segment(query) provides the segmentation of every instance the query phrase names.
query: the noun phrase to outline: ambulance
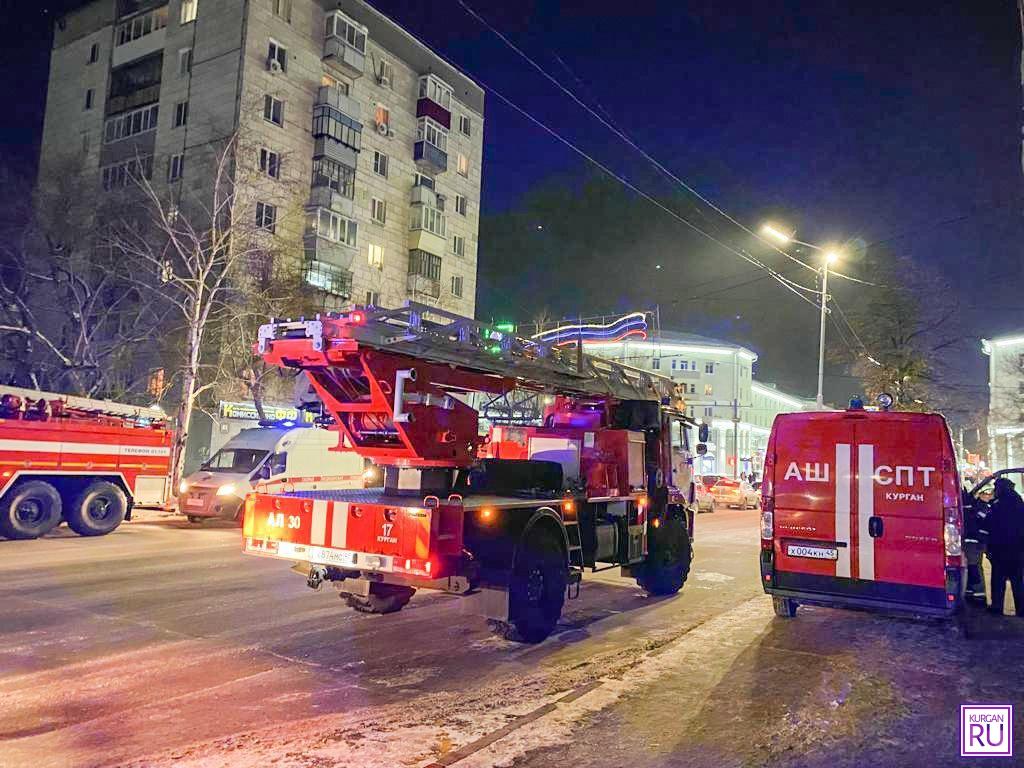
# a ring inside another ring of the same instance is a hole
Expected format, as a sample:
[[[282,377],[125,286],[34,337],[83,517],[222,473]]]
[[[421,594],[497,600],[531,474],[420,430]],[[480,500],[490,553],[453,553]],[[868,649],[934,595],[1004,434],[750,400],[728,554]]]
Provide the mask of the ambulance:
[[[763,588],[773,599],[776,614],[793,618],[800,604],[866,608],[923,615],[952,616],[962,605],[965,580],[965,563],[962,548],[963,517],[959,478],[947,422],[940,415],[865,409],[858,399],[846,411],[781,414],[775,418],[767,449],[762,494],[760,570]],[[882,395],[883,407],[892,400]]]

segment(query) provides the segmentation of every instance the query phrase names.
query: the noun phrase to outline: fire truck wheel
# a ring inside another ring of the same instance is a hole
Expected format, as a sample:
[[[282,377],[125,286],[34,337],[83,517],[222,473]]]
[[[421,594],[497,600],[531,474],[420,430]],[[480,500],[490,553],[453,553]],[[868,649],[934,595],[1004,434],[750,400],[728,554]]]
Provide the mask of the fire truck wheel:
[[[10,539],[31,539],[41,537],[57,526],[61,520],[62,501],[58,491],[49,483],[41,481],[30,481],[17,486],[11,490],[4,500],[0,509],[0,535]]]
[[[649,528],[647,561],[637,570],[636,582],[650,595],[669,595],[677,593],[683,586],[689,574],[692,558],[692,545],[685,521],[677,517],[664,518],[659,528]]]
[[[383,584],[373,584],[370,588],[370,594],[366,596],[347,594],[341,595],[353,609],[364,613],[385,614],[396,612],[402,609],[409,601],[416,591],[414,588],[397,585]]]
[[[793,599],[773,596],[773,607],[776,615],[785,618],[794,618],[797,613],[798,604]]]
[[[552,534],[536,527],[529,531],[521,542],[511,579],[509,591],[509,612],[511,621],[522,641],[529,643],[537,643],[549,636],[554,629],[561,614],[566,592],[567,580],[566,558],[561,546]]]
[[[125,518],[127,510],[127,500],[123,491],[116,485],[103,481],[98,481],[91,484],[79,495],[66,515],[69,527],[76,533],[83,536],[96,536],[105,535],[116,529]]]

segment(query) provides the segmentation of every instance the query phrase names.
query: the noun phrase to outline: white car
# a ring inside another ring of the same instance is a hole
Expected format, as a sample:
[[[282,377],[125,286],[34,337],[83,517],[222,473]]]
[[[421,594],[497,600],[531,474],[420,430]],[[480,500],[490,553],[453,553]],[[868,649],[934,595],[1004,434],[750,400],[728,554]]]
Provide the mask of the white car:
[[[727,478],[722,478],[712,487],[711,492],[715,503],[731,507],[748,508],[757,508],[760,500],[759,493],[745,480],[735,480]]]

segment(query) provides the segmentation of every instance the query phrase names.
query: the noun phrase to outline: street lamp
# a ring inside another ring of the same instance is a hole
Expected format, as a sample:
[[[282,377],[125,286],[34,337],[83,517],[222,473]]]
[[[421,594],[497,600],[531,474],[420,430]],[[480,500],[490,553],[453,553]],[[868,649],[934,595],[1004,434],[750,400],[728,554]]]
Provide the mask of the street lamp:
[[[824,409],[823,388],[826,322],[828,295],[828,283],[829,267],[840,259],[841,255],[837,249],[823,247],[795,239],[792,235],[786,233],[782,228],[767,223],[761,226],[761,233],[767,237],[781,244],[797,244],[814,250],[822,254],[822,285],[820,305],[819,353],[816,406],[819,410]]]

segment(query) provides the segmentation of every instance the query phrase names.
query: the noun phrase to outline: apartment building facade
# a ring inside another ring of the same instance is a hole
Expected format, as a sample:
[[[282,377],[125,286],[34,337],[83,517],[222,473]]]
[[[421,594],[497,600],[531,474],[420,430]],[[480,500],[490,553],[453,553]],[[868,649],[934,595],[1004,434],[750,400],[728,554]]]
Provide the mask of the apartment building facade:
[[[310,290],[322,293],[326,308],[352,303],[393,306],[411,298],[468,316],[474,315],[481,179],[484,95],[481,87],[362,0],[95,0],[56,23],[40,169],[40,180],[60,178],[73,168],[84,195],[110,196],[140,174],[180,200],[209,201],[218,148],[230,140],[237,144],[237,177],[248,186],[235,215],[250,217],[262,229],[290,233],[304,254],[303,276]]]
[[[987,424],[988,440],[988,465],[994,469],[1012,468],[1024,465],[1024,333],[1020,333],[982,340],[982,352],[989,357],[989,395]]]
[[[741,345],[694,334],[661,331],[656,339],[634,340],[628,339],[605,343],[588,343],[585,348],[590,353],[669,376],[685,389],[688,415],[710,426],[708,453],[700,459],[699,472],[726,474],[760,472],[771,426],[777,414],[812,409],[815,402],[785,393],[773,385],[754,381],[754,366],[759,356]]]

